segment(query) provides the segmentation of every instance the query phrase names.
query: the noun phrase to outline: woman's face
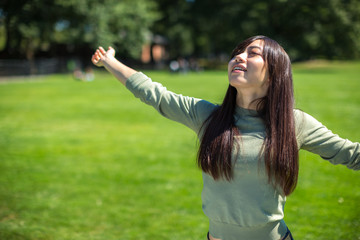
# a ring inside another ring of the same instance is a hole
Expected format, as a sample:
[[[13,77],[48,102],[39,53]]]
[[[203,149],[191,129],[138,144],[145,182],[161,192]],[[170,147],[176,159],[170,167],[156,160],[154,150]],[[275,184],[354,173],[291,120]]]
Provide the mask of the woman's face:
[[[251,89],[256,92],[260,94],[266,95],[269,79],[267,66],[263,58],[263,48],[264,42],[261,40],[255,40],[250,44],[246,47],[245,51],[236,55],[229,61],[228,66],[228,76],[230,85],[234,87],[239,90]]]

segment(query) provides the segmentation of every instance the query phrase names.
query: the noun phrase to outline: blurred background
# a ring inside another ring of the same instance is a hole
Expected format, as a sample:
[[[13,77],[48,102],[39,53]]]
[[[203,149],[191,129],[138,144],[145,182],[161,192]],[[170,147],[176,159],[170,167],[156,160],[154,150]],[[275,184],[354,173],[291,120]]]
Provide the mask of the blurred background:
[[[221,68],[231,51],[241,40],[254,35],[266,35],[278,41],[286,50],[294,62],[312,59],[339,59],[343,60],[358,59],[360,55],[360,2],[356,0],[256,0],[219,0],[215,1],[199,0],[71,0],[0,0],[0,75],[23,75],[73,71],[78,68],[84,69],[90,65],[89,59],[95,48],[100,45],[106,47],[110,45],[115,47],[119,58],[127,63],[145,68],[154,68],[161,69],[168,68],[171,62],[175,60],[181,64],[183,60],[193,68]],[[176,62],[172,67],[177,68]]]

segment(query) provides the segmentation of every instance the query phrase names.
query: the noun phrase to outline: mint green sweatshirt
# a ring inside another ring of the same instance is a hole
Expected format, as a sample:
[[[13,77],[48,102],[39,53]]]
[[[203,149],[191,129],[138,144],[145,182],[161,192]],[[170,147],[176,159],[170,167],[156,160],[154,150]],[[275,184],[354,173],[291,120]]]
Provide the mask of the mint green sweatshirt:
[[[202,207],[205,214],[209,219],[209,231],[212,236],[224,240],[255,239],[280,239],[286,234],[287,226],[283,220],[286,198],[281,189],[268,183],[264,164],[257,164],[265,160],[259,156],[265,137],[265,127],[262,120],[255,111],[237,107],[235,113],[236,126],[240,129],[241,135],[238,139],[240,146],[239,154],[234,155],[234,178],[231,182],[224,180],[214,180],[210,175],[203,173]],[[153,82],[144,73],[138,72],[131,76],[126,82],[126,86],[138,99],[154,107],[159,113],[165,117],[183,124],[195,131],[199,138],[201,134],[200,129],[203,123],[217,106],[204,100],[179,95],[169,91],[159,83]],[[341,138],[330,131],[319,122],[309,115],[294,109],[298,147],[317,154],[334,164],[343,164],[352,169],[360,170],[360,145]]]

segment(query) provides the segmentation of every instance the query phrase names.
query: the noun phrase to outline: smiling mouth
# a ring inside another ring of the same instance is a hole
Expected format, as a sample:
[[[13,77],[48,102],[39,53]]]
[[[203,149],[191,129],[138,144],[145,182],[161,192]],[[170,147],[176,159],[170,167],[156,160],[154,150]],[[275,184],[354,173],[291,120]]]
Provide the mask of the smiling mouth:
[[[246,72],[247,70],[245,67],[241,66],[236,66],[231,70],[234,72]]]

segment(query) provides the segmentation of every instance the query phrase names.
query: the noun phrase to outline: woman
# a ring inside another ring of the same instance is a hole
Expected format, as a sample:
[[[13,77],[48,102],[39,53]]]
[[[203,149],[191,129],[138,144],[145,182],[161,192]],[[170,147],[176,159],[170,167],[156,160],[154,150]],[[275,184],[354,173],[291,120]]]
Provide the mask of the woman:
[[[163,116],[184,124],[196,132],[200,140],[197,162],[203,173],[204,186],[202,193],[203,210],[209,219],[209,232],[207,237],[212,240],[267,239],[293,239],[283,219],[286,196],[294,190],[298,176],[298,152],[300,148],[316,153],[335,164],[343,164],[355,170],[360,170],[360,144],[339,138],[312,117],[294,108],[294,103],[291,64],[288,55],[276,41],[264,36],[255,36],[244,41],[235,48],[228,65],[229,86],[222,104],[218,106],[203,100],[179,95],[166,90],[161,84],[153,82],[145,75],[126,66],[114,58],[115,51],[111,48],[107,51],[100,47],[92,57],[92,62],[97,66],[103,66],[130,90],[136,96],[159,111]]]

